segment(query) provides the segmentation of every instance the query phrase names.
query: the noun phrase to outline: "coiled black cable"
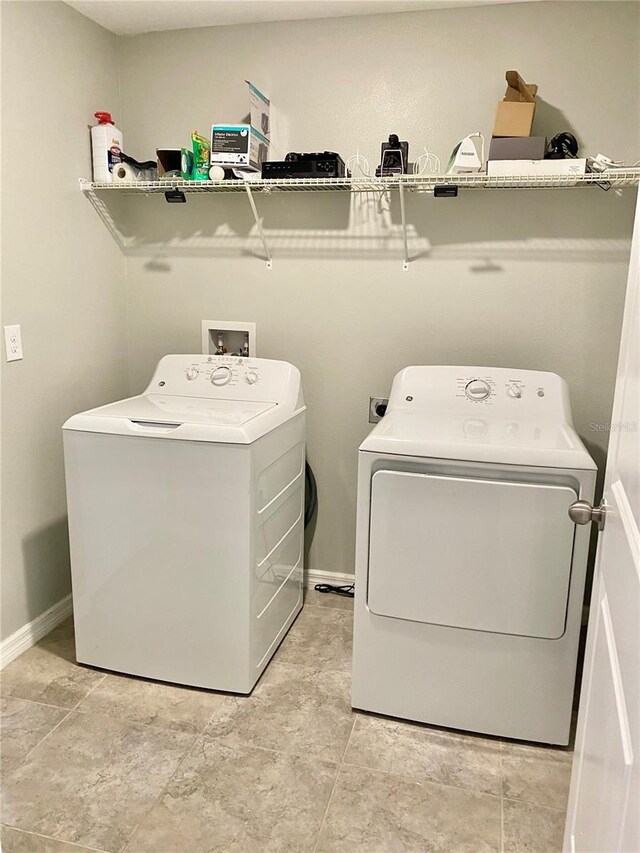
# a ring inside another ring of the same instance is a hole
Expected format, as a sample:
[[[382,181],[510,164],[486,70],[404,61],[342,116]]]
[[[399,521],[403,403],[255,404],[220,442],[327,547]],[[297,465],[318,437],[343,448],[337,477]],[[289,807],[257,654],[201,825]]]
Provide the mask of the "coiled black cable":
[[[333,593],[348,597],[354,597],[355,593],[355,584],[343,585],[339,586],[325,583],[319,583],[314,586],[315,591],[322,593]]]

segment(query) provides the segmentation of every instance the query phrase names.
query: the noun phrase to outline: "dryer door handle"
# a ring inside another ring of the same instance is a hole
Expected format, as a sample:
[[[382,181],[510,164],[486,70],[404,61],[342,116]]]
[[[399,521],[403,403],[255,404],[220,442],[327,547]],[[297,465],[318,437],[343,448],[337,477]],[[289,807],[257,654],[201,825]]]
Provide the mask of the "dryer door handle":
[[[604,530],[607,506],[603,499],[598,507],[594,507],[589,501],[583,500],[579,500],[575,502],[569,507],[568,512],[570,518],[575,524],[586,525],[584,524],[596,523],[600,531]]]

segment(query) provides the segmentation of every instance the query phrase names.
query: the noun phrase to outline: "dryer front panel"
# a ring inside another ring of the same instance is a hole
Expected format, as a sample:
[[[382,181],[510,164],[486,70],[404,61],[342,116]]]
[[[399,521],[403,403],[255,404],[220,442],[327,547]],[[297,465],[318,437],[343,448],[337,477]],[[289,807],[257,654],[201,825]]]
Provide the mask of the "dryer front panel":
[[[573,550],[574,526],[568,516],[568,508],[578,495],[568,486],[381,470],[372,476],[367,606],[376,615],[481,631],[553,639],[561,637],[564,632]]]

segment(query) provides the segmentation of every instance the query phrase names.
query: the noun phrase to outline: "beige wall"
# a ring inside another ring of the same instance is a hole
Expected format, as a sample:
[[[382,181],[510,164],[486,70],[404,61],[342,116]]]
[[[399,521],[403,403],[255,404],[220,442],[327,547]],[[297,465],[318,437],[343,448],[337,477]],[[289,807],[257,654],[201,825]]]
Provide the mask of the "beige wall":
[[[395,372],[411,362],[496,365],[556,371],[569,381],[577,426],[602,466],[606,437],[589,429],[589,423],[608,421],[612,397],[634,192],[570,191],[468,193],[455,201],[416,196],[407,203],[413,250],[421,253],[407,274],[401,271],[397,202],[388,215],[377,213],[378,199],[291,195],[257,199],[275,256],[271,272],[264,267],[246,199],[226,196],[191,198],[186,206],[168,206],[162,198],[128,199],[127,235],[135,244],[128,257],[129,334],[133,391],[143,389],[159,356],[167,352],[199,351],[201,318],[240,318],[257,321],[260,356],[289,359],[301,368],[308,407],[308,454],[318,478],[320,509],[309,565],[320,570],[351,572],[353,565],[357,446],[367,432],[368,395],[385,395]],[[479,8],[158,33],[120,40],[126,149],[143,159],[157,146],[182,146],[193,128],[205,131],[212,121],[238,120],[243,114],[241,79],[253,79],[290,118],[292,150],[336,150],[348,157],[358,144],[374,164],[380,141],[393,131],[408,139],[414,156],[425,143],[444,159],[458,137],[479,129],[489,134],[496,102],[503,94],[505,69],[515,68],[540,87],[537,131],[549,134],[571,128],[588,151],[633,160],[640,157],[638,4],[568,2]]]
[[[577,425],[601,465],[606,439],[588,425],[609,419],[634,194],[599,191],[469,193],[454,201],[417,197],[407,201],[412,250],[418,256],[409,273],[402,273],[397,201],[381,213],[378,198],[316,195],[258,198],[274,254],[274,269],[267,272],[245,198],[195,197],[184,207],[170,207],[161,198],[125,199],[124,217],[110,204],[132,247],[124,257],[75,184],[79,175],[90,175],[88,140],[83,130],[98,107],[114,110],[124,131],[126,150],[143,159],[158,145],[186,145],[190,130],[244,114],[239,80],[254,79],[292,120],[291,147],[296,150],[334,149],[348,156],[357,144],[374,163],[382,139],[395,130],[410,141],[414,155],[425,143],[444,159],[457,138],[478,128],[488,133],[506,68],[515,67],[540,86],[539,132],[573,129],[588,149],[635,161],[640,147],[638,96],[638,3],[551,3],[185,31],[117,39],[59,2],[2,3],[3,323],[22,323],[25,360],[3,366],[2,494],[3,498],[2,627],[3,639],[70,591],[60,427],[70,413],[143,389],[159,356],[199,350],[201,318],[243,318],[257,321],[261,356],[290,359],[302,369],[309,412],[309,455],[319,481],[320,511],[310,562],[315,569],[352,571],[356,448],[367,432],[367,397],[387,392],[394,373],[408,363],[472,363],[555,370],[569,380]],[[44,129],[52,141],[33,154],[32,140]],[[130,363],[127,359],[125,268],[128,281]]]
[[[61,425],[70,414],[128,393],[125,323],[124,258],[78,188],[78,177],[90,175],[88,126],[96,109],[118,109],[116,38],[60,2],[2,2],[2,323],[21,323],[25,360],[7,364],[2,357],[2,596],[1,634],[3,639],[51,606],[70,591],[61,433]]]

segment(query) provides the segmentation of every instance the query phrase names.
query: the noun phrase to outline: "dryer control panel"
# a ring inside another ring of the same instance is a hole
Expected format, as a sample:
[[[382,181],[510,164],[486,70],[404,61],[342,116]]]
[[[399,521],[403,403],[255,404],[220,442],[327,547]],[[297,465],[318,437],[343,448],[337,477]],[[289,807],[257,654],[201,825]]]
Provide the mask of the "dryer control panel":
[[[301,383],[299,370],[288,362],[266,359],[196,354],[198,355],[167,355],[160,360],[150,383],[144,393],[246,401],[265,401],[277,403],[302,403]]]
[[[441,366],[413,366],[404,369],[395,377],[389,401],[388,411],[394,410],[467,411],[490,410],[493,416],[516,416],[523,419],[530,418],[571,422],[568,389],[563,379],[554,373],[503,368]]]

